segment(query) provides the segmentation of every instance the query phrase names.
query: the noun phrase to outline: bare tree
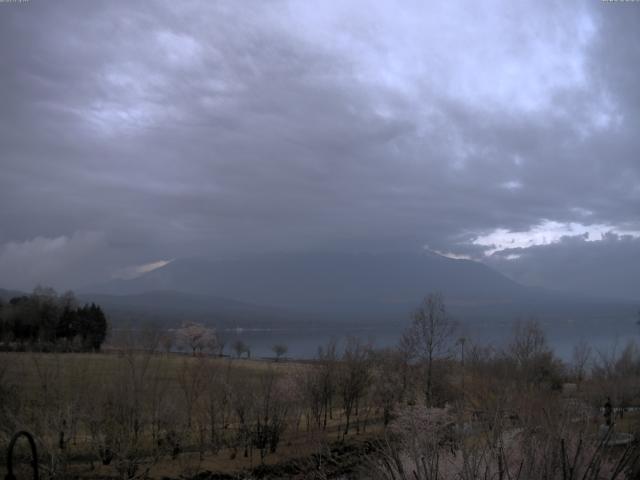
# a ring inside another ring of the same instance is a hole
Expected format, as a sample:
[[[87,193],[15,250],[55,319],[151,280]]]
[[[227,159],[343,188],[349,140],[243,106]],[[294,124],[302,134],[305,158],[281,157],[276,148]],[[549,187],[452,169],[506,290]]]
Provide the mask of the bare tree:
[[[537,320],[533,318],[523,322],[519,321],[514,324],[513,338],[507,347],[507,355],[513,360],[515,367],[515,379],[528,385],[538,384],[542,382],[554,384],[558,384],[564,367],[559,360],[554,357],[552,349],[548,345],[545,333]]]
[[[318,349],[319,380],[321,401],[323,405],[324,418],[323,423],[323,429],[327,428],[328,419],[333,419],[333,401],[336,391],[336,367],[337,357],[335,340],[330,340],[327,345]]]
[[[160,338],[160,345],[166,354],[168,355],[171,351],[175,344],[175,333],[171,330],[165,330],[162,334]]]
[[[249,357],[249,353],[250,351],[248,346],[241,340],[236,340],[233,345],[233,349],[236,354],[237,358],[240,358],[245,352],[247,355],[247,357]]]
[[[402,374],[404,364],[400,351],[389,349],[376,352],[373,357],[372,388],[373,389],[372,400],[377,408],[382,409],[383,419],[383,423],[385,427],[389,424],[395,406],[404,397],[405,380]]]
[[[178,372],[178,384],[183,395],[187,419],[187,426],[191,428],[194,409],[197,401],[203,393],[206,383],[207,368],[206,367],[205,358],[202,357],[196,360],[194,359],[184,358]]]
[[[354,337],[348,337],[345,349],[339,369],[338,384],[338,388],[342,398],[344,414],[346,419],[344,435],[348,435],[352,416],[354,412],[357,419],[359,415],[360,402],[370,384],[371,378],[370,360],[371,358],[371,346],[362,344],[360,340]]]
[[[298,402],[302,408],[300,414],[304,413],[306,417],[306,422],[307,432],[311,431],[312,419],[314,426],[320,428],[322,425],[323,404],[321,394],[321,373],[318,367],[314,366],[308,369],[296,371],[295,374],[296,387],[298,395]],[[297,426],[299,423],[299,416],[298,421]]]
[[[163,337],[163,332],[161,327],[156,323],[151,322],[142,326],[141,330],[137,334],[137,340],[138,347],[144,351],[147,351],[154,354],[160,348]]]
[[[412,323],[403,336],[402,343],[410,353],[412,357],[426,364],[425,394],[427,406],[431,406],[433,402],[433,365],[436,358],[450,355],[452,338],[455,331],[455,327],[446,310],[442,295],[438,293],[433,293],[426,296],[421,304],[414,314]]]
[[[148,399],[153,398],[161,403],[163,394],[161,385],[150,382],[151,377],[158,376],[162,366],[156,362],[156,358],[151,351],[139,351],[136,347],[138,340],[130,339],[127,348],[123,348],[117,358],[116,370],[110,371],[110,382],[96,382],[90,393],[95,396],[87,405],[88,429],[93,450],[103,464],[113,466],[121,479],[146,478],[150,468],[159,460],[159,452],[154,448],[151,453],[146,446],[149,426],[154,431],[155,413],[153,408],[149,408]],[[105,374],[98,378],[106,378]]]
[[[252,439],[252,425],[251,421],[255,414],[258,402],[257,395],[258,388],[256,379],[252,376],[241,378],[237,376],[231,376],[229,379],[229,384],[231,403],[235,415],[236,433],[237,437],[232,458],[235,458],[238,446],[243,449],[243,456],[246,458],[252,455],[253,446]]]
[[[229,379],[231,374],[230,363],[223,365],[215,361],[207,362],[205,374],[204,395],[203,402],[200,402],[209,431],[209,442],[213,452],[217,453],[224,440],[223,435],[228,426],[229,420],[229,411],[231,407],[231,393],[229,387]]]
[[[518,364],[523,365],[530,361],[537,356],[546,353],[550,350],[547,343],[545,334],[538,321],[534,317],[524,321],[517,321],[514,325],[513,337],[508,347],[508,351]]]
[[[272,347],[272,350],[276,356],[276,361],[277,361],[287,353],[288,349],[287,345],[283,344],[277,344]]]
[[[336,354],[336,342],[332,340],[325,346],[319,348],[316,360],[306,368],[294,371],[295,381],[296,381],[300,408],[299,414],[305,413],[307,433],[309,434],[313,425],[318,431],[326,429],[329,420],[332,416],[332,408],[333,400],[337,390],[338,367],[339,363]]]
[[[588,364],[590,362],[592,354],[592,349],[586,341],[582,340],[574,346],[572,354],[572,372],[575,379],[578,384],[582,382],[585,378]]]
[[[260,376],[256,386],[258,390],[254,412],[254,423],[252,429],[252,437],[253,445],[259,450],[262,463],[267,453],[275,453],[281,436],[285,429],[291,394],[292,390],[289,383],[278,377],[274,369],[269,369]]]
[[[224,356],[224,351],[227,344],[227,338],[219,333],[217,336],[217,340],[216,351],[217,356],[222,357]]]

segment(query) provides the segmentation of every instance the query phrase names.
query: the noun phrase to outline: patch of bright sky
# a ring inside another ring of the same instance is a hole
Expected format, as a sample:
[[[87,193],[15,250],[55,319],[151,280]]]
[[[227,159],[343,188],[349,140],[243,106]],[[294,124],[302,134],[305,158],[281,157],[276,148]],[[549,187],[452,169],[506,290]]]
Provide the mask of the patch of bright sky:
[[[532,8],[512,2],[491,1],[475,5],[465,1],[446,2],[420,2],[405,4],[401,7],[394,3],[374,2],[339,4],[331,2],[316,4],[317,8],[309,9],[306,3],[292,3],[290,11],[296,33],[310,43],[320,45],[350,59],[355,68],[355,77],[363,82],[394,90],[411,98],[419,97],[424,93],[450,97],[479,108],[533,111],[553,107],[553,95],[559,89],[580,87],[586,85],[585,52],[595,35],[596,26],[588,11],[578,5],[556,5],[552,16],[547,9]]]
[[[595,98],[590,109],[587,113],[586,117],[575,123],[575,127],[578,133],[583,140],[587,138],[596,132],[618,128],[624,123],[624,119],[622,115],[619,111],[616,105],[607,92],[601,92],[597,99]]]
[[[575,236],[583,236],[586,241],[600,241],[606,233],[612,233],[640,237],[640,231],[621,231],[610,225],[599,224],[587,225],[573,222],[563,223],[546,220],[528,231],[518,232],[512,232],[505,229],[498,229],[486,235],[478,236],[472,243],[479,246],[486,247],[485,255],[489,255],[502,250],[518,248],[527,248],[539,245],[546,245],[558,242],[564,237]]]
[[[130,106],[124,106],[119,104],[100,102],[96,102],[91,108],[88,113],[88,118],[100,133],[110,135],[133,129],[149,127],[153,124],[158,112],[156,108],[152,105],[139,104]]]
[[[163,30],[150,37],[151,41],[146,47],[149,52],[161,51],[161,55],[150,56],[159,64],[150,66],[144,61],[124,55],[119,61],[106,66],[100,78],[110,96],[104,98],[96,99],[84,113],[84,114],[99,133],[107,135],[112,135],[149,127],[158,123],[171,114],[176,114],[163,100],[170,84],[165,74],[167,69],[190,69],[196,67],[202,59],[202,47],[192,36]]]
[[[511,180],[503,183],[501,185],[502,188],[512,191],[521,189],[524,185],[519,181],[515,180]]]
[[[571,211],[583,217],[587,217],[592,216],[594,212],[588,209],[587,209],[580,207],[575,207],[571,208]]]
[[[156,41],[161,48],[169,64],[176,67],[188,67],[197,64],[202,59],[202,47],[194,38],[188,35],[169,31],[161,31],[156,34]]]

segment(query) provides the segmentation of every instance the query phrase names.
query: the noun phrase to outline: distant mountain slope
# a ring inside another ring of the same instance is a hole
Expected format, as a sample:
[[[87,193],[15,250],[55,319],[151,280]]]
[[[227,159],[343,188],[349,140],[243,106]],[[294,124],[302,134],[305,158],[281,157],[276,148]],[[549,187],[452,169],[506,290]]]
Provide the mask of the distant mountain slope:
[[[203,295],[172,291],[151,291],[138,294],[126,295],[118,295],[94,293],[82,293],[75,295],[79,304],[95,303],[101,306],[114,327],[151,323],[174,326],[189,321],[211,324],[221,328],[232,328],[249,325],[262,328],[283,327],[293,323],[299,324],[302,317],[308,324],[321,319],[313,315],[279,308],[242,302],[210,295]],[[30,294],[23,291],[0,289],[0,301],[7,302],[12,298]]]
[[[209,261],[198,259],[177,260],[135,279],[114,281],[100,287],[96,291],[115,294],[130,294],[161,290],[169,290],[221,296],[251,302],[289,307],[318,307],[326,303],[346,305],[372,301],[376,303],[401,304],[413,303],[428,291],[442,291],[451,302],[503,302],[523,288],[485,265],[467,260],[455,260],[426,252],[418,255],[400,254],[371,255],[340,254],[274,255],[241,260]]]
[[[310,313],[330,319],[345,319],[375,321],[396,318],[404,319],[426,293],[437,291],[443,293],[447,305],[454,314],[467,318],[512,318],[519,315],[566,316],[573,318],[633,314],[630,305],[604,300],[561,294],[522,286],[483,264],[467,260],[456,260],[427,252],[416,254],[321,254],[273,255],[236,260],[210,261],[199,259],[181,259],[134,279],[113,281],[93,289],[97,292],[116,294],[140,294],[151,291],[168,290],[192,294],[231,298],[245,303],[268,305]]]
[[[84,302],[94,302],[102,306],[115,323],[144,323],[148,322],[177,324],[183,321],[196,321],[204,323],[214,323],[219,326],[232,327],[249,323],[265,326],[273,324],[281,324],[299,320],[299,314],[278,308],[257,305],[209,295],[202,295],[171,291],[151,291],[138,294],[126,295],[96,294],[87,293],[79,295],[79,301]]]

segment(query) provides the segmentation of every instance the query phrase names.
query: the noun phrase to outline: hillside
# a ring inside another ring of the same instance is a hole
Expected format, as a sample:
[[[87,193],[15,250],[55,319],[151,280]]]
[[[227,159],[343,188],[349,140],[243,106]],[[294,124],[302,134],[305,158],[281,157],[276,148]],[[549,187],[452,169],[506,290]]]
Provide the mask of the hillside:
[[[176,325],[186,321],[195,321],[207,324],[215,323],[217,327],[231,328],[248,323],[265,327],[275,325],[281,325],[296,321],[300,315],[286,309],[257,305],[209,295],[193,294],[176,291],[164,290],[127,295],[122,295],[87,293],[79,295],[79,299],[84,302],[94,302],[104,307],[115,324],[138,324],[151,322],[161,324]]]

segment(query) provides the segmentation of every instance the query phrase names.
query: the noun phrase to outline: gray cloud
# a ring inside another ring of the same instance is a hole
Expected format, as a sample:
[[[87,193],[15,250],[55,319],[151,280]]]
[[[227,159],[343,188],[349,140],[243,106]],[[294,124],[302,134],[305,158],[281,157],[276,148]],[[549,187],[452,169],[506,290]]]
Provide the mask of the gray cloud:
[[[637,159],[640,97],[637,87],[640,8],[633,4],[560,2],[550,4],[498,2],[470,11],[467,2],[425,6],[420,1],[399,11],[393,3],[310,5],[306,2],[47,2],[33,0],[25,4],[0,4],[0,168],[0,239],[4,261],[28,264],[20,281],[0,269],[1,282],[81,284],[159,259],[201,255],[219,257],[269,251],[341,250],[415,250],[425,246],[481,258],[486,248],[471,242],[498,229],[528,231],[546,220],[608,226],[615,231],[640,231],[640,163]],[[70,260],[40,270],[34,256],[13,254],[18,245],[45,251],[47,240],[79,238],[99,234],[91,264]]]
[[[104,254],[106,245],[102,235],[94,232],[87,232],[69,237],[63,236],[55,238],[38,237],[21,243],[11,242],[4,244],[0,250],[0,269],[3,281],[10,283],[10,287],[29,290],[34,287],[34,282],[46,285],[55,285],[59,288],[68,288],[78,281],[86,281],[96,269],[101,267],[104,260],[97,256]]]

